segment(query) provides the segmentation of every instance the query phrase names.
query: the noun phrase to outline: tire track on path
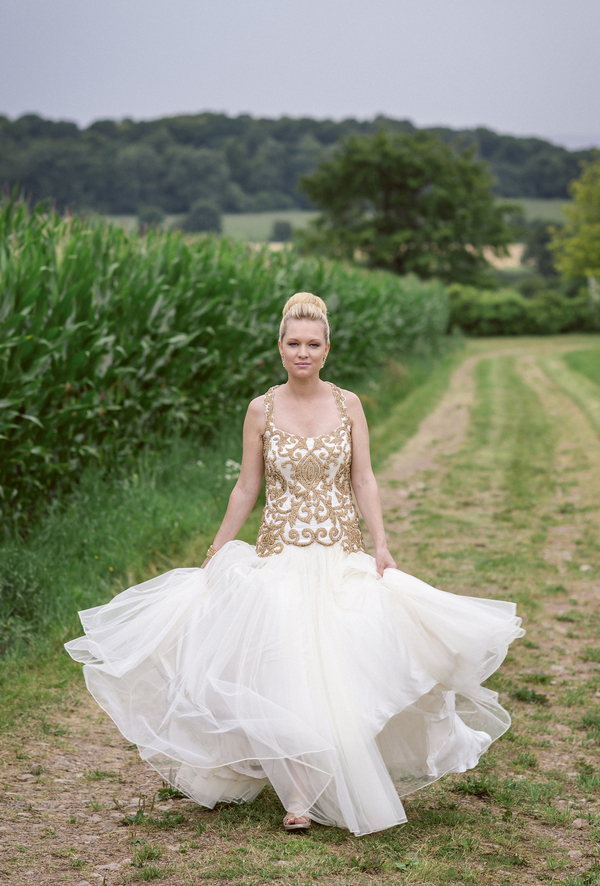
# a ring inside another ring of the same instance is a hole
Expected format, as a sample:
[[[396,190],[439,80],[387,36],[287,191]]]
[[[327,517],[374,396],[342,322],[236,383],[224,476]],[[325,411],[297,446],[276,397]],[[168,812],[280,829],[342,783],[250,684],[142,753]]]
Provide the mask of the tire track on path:
[[[449,458],[459,452],[465,441],[469,426],[470,415],[476,394],[475,371],[481,361],[506,356],[530,359],[588,347],[599,343],[598,338],[566,336],[561,342],[554,339],[525,339],[515,346],[514,339],[502,344],[493,339],[488,346],[476,344],[478,352],[467,357],[452,374],[447,391],[436,408],[424,419],[416,433],[403,448],[389,458],[378,474],[384,522],[396,533],[406,527],[405,520],[419,503],[427,489],[431,492],[438,489],[448,468]]]

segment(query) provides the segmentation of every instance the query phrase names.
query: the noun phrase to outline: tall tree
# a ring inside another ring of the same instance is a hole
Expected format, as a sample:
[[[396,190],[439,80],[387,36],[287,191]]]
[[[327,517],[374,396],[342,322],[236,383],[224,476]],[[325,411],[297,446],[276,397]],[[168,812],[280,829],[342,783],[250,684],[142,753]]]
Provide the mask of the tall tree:
[[[369,265],[401,273],[413,272],[422,277],[437,276],[444,280],[474,283],[480,281],[487,266],[483,251],[489,246],[501,252],[512,239],[512,228],[503,218],[516,207],[496,204],[491,189],[493,181],[484,163],[474,160],[474,149],[455,151],[427,132],[392,136],[382,129],[373,136],[351,137],[343,141],[331,160],[322,163],[313,174],[302,178],[300,186],[322,213],[303,238],[307,246],[320,247],[329,253],[351,259],[358,254],[366,258]]]
[[[554,256],[550,248],[554,228],[542,219],[535,219],[522,225],[524,229],[526,249],[522,257],[522,263],[531,265],[539,275],[548,278],[552,277],[557,278],[558,276],[555,265]]]
[[[570,189],[573,196],[572,203],[563,210],[568,221],[563,228],[555,232],[550,248],[554,251],[556,266],[566,281],[584,278],[595,280],[594,291],[600,282],[600,152],[597,152],[595,159],[585,165],[579,179],[573,182]]]

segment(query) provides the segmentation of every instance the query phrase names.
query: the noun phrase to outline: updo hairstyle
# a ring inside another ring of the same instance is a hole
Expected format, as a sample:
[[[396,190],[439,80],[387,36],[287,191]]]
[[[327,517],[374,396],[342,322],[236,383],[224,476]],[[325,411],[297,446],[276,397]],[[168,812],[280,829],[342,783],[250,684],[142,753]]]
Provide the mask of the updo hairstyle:
[[[280,325],[279,336],[281,342],[286,332],[287,324],[291,319],[303,319],[318,320],[323,324],[325,335],[326,344],[329,343],[329,326],[327,318],[327,308],[324,302],[320,297],[308,292],[299,292],[290,297],[283,308],[283,318]]]

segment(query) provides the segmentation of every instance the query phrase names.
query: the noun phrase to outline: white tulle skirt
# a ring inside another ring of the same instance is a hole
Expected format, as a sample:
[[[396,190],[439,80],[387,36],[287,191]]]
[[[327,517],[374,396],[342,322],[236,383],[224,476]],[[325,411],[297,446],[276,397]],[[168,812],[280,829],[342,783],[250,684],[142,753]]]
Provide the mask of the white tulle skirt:
[[[407,821],[400,798],[447,774],[474,767],[483,751],[511,725],[494,692],[479,685],[500,666],[510,642],[524,634],[513,603],[458,596],[438,590],[398,570],[388,569],[380,580],[372,557],[362,553],[347,554],[338,546],[287,547],[281,554],[259,559],[252,546],[235,540],[225,545],[205,568],[177,569],[122,592],[106,605],[79,613],[86,635],[65,644],[70,656],[84,664],[85,681],[94,698],[163,778],[202,805],[212,808],[218,801],[250,801],[270,782],[286,810],[363,835]]]

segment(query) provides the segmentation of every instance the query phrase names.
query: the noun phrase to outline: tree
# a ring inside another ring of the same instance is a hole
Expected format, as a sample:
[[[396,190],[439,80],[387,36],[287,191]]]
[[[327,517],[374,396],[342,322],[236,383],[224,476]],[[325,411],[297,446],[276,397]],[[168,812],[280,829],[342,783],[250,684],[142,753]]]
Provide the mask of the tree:
[[[249,164],[248,189],[250,193],[256,193],[262,191],[281,191],[284,187],[284,180],[286,153],[284,146],[271,138],[267,138],[258,148]]]
[[[160,229],[165,220],[165,214],[161,207],[153,206],[146,206],[139,207],[137,212],[138,224],[140,234],[144,234],[151,229],[155,230]]]
[[[218,206],[213,202],[206,200],[198,200],[192,206],[182,223],[182,229],[188,232],[205,232],[210,231],[219,233],[221,230],[221,215]]]
[[[118,152],[115,162],[115,180],[118,186],[118,199],[117,206],[119,212],[135,212],[139,205],[162,205],[161,196],[161,181],[164,173],[163,162],[157,151],[150,145],[140,142],[135,144],[128,145]]]
[[[389,269],[401,274],[413,272],[422,277],[436,276],[449,281],[478,283],[488,265],[483,255],[486,246],[502,252],[512,238],[512,230],[503,217],[516,210],[516,206],[496,205],[491,189],[493,181],[484,163],[473,159],[474,148],[457,152],[427,132],[393,136],[382,130],[372,136],[346,138],[331,159],[321,164],[313,174],[302,178],[300,186],[322,213],[302,238],[307,247],[320,247],[331,254],[351,259],[359,255],[365,257],[369,265]]]
[[[228,166],[220,152],[204,148],[195,148],[188,146],[170,146],[165,155],[165,166],[167,170],[164,183],[165,189],[169,196],[169,208],[174,212],[188,211],[197,200],[209,200],[221,206],[227,192],[230,181]]]
[[[600,153],[597,153],[595,159],[584,165],[580,177],[571,184],[570,189],[573,198],[572,203],[564,208],[564,213],[568,221],[561,230],[555,230],[550,247],[554,251],[556,267],[566,281],[585,278],[597,282],[591,287],[595,290],[600,280]]]
[[[536,272],[544,277],[558,277],[554,262],[554,257],[549,247],[552,237],[553,228],[548,223],[541,219],[534,219],[524,225],[526,248],[522,258],[523,263],[528,264],[535,268]]]
[[[285,242],[291,240],[293,235],[293,229],[291,223],[286,220],[276,220],[273,222],[270,240],[272,242]]]

